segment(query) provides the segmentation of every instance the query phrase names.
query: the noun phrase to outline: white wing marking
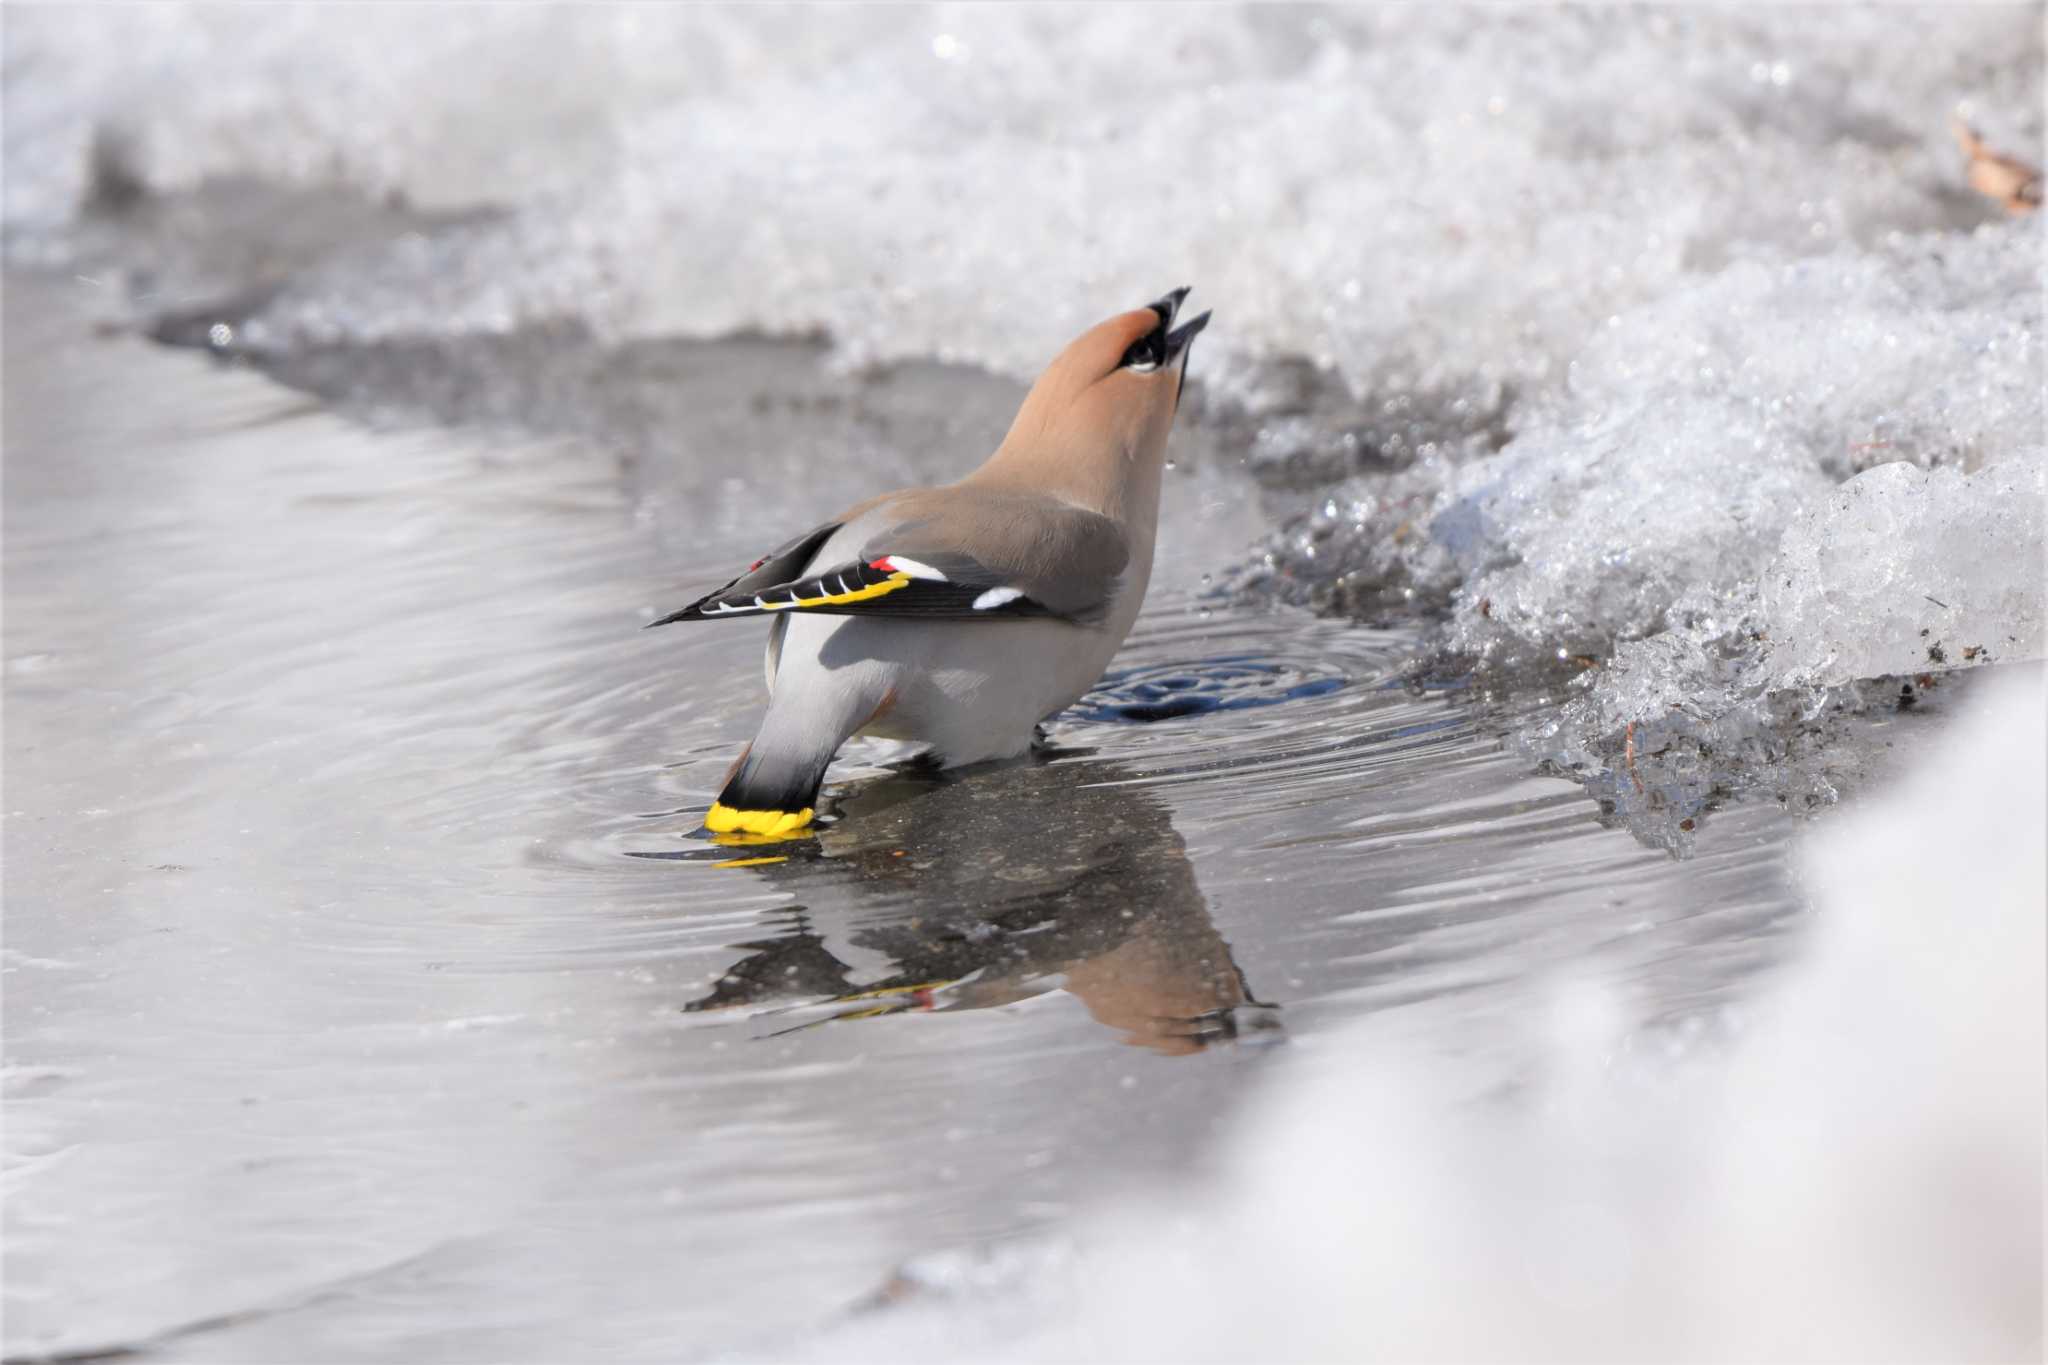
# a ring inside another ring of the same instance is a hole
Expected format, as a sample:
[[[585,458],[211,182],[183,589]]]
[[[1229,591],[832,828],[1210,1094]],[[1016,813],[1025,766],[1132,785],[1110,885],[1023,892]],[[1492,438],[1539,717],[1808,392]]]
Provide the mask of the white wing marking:
[[[912,578],[938,582],[948,582],[947,576],[935,568],[916,560],[898,556],[891,555],[884,557],[891,570],[908,574]]]
[[[972,609],[978,611],[994,610],[1026,596],[1021,590],[1012,587],[1002,586],[986,590],[973,600]]]

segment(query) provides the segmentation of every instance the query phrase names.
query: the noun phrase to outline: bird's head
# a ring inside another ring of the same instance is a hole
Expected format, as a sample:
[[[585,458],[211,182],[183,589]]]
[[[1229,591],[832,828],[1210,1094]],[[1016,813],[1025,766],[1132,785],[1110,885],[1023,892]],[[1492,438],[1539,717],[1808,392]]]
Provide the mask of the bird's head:
[[[1004,451],[1058,464],[1127,462],[1135,458],[1156,463],[1163,460],[1166,439],[1180,399],[1191,342],[1209,322],[1207,311],[1176,327],[1177,310],[1190,289],[1183,287],[1144,307],[1117,314],[1083,333],[1058,355],[1033,386],[1004,442]]]

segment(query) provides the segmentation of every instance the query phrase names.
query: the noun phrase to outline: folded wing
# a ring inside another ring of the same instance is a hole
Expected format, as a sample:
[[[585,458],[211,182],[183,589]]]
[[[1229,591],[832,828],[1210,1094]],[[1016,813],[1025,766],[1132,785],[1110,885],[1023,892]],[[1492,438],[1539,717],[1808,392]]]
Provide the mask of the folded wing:
[[[1129,556],[1122,534],[1110,519],[1042,495],[948,488],[917,491],[886,500],[858,518],[877,526],[854,558],[813,570],[808,563],[843,522],[837,520],[800,537],[728,584],[652,624],[796,612],[926,619],[993,620],[1053,617],[1088,624],[1107,608]]]

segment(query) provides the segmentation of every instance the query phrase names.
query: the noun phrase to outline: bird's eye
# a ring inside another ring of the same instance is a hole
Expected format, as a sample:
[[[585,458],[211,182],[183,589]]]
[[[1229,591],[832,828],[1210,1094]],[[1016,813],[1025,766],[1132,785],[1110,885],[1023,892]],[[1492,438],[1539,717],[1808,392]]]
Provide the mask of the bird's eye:
[[[1155,369],[1164,361],[1166,328],[1163,319],[1160,324],[1128,347],[1120,362],[1119,367],[1141,372]]]

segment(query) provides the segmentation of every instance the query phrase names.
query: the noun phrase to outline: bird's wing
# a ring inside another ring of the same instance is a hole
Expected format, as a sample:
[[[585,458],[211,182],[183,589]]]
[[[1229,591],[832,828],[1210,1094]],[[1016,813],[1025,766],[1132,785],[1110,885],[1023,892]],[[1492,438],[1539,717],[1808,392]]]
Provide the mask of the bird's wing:
[[[784,583],[801,574],[816,553],[843,523],[842,519],[835,519],[810,529],[753,562],[747,570],[679,610],[649,624],[657,625],[715,615],[704,610],[721,599],[749,594]]]
[[[785,547],[789,572],[770,579],[773,556],[746,575],[653,624],[788,612],[932,619],[1008,619],[1054,617],[1084,623],[1097,619],[1109,604],[1130,554],[1123,533],[1113,520],[1047,496],[955,486],[914,492],[887,500],[873,508],[875,528],[855,557],[817,572],[805,572],[805,561],[841,522]]]

